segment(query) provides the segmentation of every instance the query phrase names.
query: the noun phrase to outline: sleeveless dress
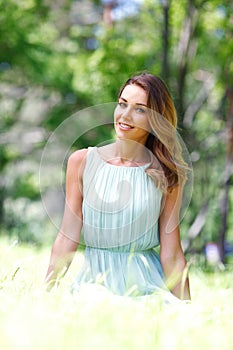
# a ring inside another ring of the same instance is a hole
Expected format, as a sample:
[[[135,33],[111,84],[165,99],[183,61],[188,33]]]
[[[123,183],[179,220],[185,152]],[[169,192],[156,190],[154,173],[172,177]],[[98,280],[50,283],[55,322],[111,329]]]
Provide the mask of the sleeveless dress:
[[[78,291],[83,284],[100,284],[116,295],[141,296],[168,290],[165,285],[163,272],[159,257],[154,248],[159,245],[158,221],[162,197],[162,193],[145,171],[148,165],[130,167],[113,165],[103,160],[100,155],[97,147],[89,147],[86,158],[86,163],[83,176],[83,232],[86,249],[85,247],[84,263],[72,287],[73,291]]]

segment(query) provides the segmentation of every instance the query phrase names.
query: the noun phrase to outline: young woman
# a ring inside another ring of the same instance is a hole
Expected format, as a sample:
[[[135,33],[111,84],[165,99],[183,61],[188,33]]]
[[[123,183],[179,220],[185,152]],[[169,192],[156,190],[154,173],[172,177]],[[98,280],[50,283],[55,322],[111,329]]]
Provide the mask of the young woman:
[[[66,201],[62,225],[53,246],[46,281],[51,287],[64,266],[69,267],[80,240],[80,232],[83,227],[85,243],[85,261],[73,286],[73,290],[78,290],[84,283],[99,283],[115,294],[138,296],[158,293],[170,290],[175,297],[186,300],[190,299],[189,285],[185,258],[180,244],[179,214],[187,167],[181,156],[181,149],[176,133],[177,118],[173,102],[166,85],[160,78],[150,74],[142,74],[129,79],[120,90],[118,101],[114,114],[114,123],[116,135],[115,142],[104,146],[78,150],[69,157],[66,178]],[[153,249],[160,245],[160,254]]]

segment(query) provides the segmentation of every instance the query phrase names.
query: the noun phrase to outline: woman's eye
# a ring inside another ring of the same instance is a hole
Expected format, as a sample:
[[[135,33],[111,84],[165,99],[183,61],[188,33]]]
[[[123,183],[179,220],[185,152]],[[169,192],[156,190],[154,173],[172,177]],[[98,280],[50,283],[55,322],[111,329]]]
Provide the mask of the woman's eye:
[[[137,108],[136,111],[140,113],[145,113],[145,110],[142,108]]]
[[[126,108],[127,107],[126,103],[122,102],[118,102],[118,105],[122,108]]]

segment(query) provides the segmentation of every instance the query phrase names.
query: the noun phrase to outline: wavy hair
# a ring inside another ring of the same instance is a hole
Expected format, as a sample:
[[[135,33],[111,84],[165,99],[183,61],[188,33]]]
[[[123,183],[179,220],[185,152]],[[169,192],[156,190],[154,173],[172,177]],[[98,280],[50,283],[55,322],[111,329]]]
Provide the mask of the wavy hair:
[[[149,122],[151,130],[145,146],[150,150],[155,157],[146,171],[153,179],[161,190],[165,191],[172,191],[172,189],[178,185],[186,183],[186,174],[188,167],[182,156],[182,149],[176,129],[177,127],[177,116],[175,107],[172,98],[166,85],[160,78],[151,74],[144,73],[130,78],[129,78],[121,88],[118,95],[119,98],[126,86],[134,84],[140,87],[147,92],[148,96],[147,105],[149,109]]]

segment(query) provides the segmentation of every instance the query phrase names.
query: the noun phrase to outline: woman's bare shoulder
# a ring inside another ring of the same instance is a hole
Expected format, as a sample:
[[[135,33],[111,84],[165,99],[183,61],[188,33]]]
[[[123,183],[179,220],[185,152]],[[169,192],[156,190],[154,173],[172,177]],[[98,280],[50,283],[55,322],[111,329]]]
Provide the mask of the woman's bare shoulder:
[[[84,148],[85,149],[80,149],[73,152],[69,157],[69,161],[74,162],[76,163],[81,162],[84,160],[85,160],[87,153],[88,149]]]
[[[78,168],[80,169],[84,169],[85,165],[86,158],[88,150],[89,149],[79,149],[81,150],[74,151],[69,157],[67,167],[74,170]]]

